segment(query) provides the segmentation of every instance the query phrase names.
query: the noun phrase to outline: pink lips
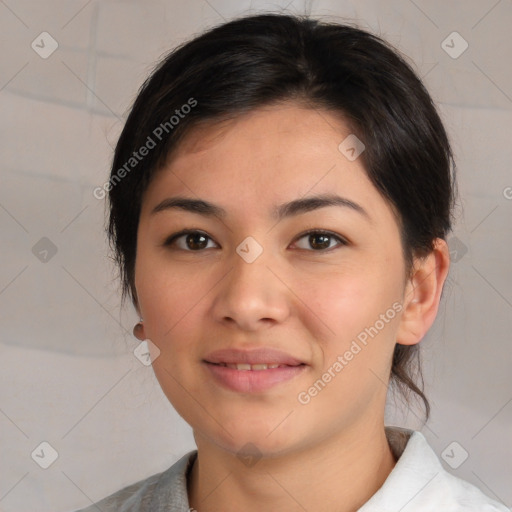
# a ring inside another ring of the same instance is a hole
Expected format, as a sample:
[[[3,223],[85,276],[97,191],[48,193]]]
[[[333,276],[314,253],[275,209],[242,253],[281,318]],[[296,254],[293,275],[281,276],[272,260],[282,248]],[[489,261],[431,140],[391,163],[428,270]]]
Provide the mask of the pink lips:
[[[249,350],[226,349],[213,352],[207,355],[203,362],[218,383],[233,391],[250,393],[265,391],[276,385],[287,381],[305,370],[307,365],[301,361],[283,352],[269,348]],[[263,369],[259,366],[255,369],[239,369],[226,366],[235,364],[248,365],[279,365],[278,367]]]
[[[297,366],[304,363],[303,362],[279,350],[268,348],[262,348],[251,350],[226,349],[215,351],[207,355],[204,360],[211,363],[228,363],[233,364],[237,363],[256,364],[264,364],[264,363],[285,365],[290,366]]]

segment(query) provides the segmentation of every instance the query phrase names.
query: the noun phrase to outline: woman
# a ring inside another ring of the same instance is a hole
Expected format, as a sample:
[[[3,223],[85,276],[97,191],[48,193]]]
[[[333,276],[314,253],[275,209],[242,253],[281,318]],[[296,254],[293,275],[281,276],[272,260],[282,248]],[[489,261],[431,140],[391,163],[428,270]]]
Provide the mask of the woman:
[[[154,370],[163,391],[181,416],[192,426],[197,447],[166,471],[131,485],[96,504],[103,511],[333,511],[507,511],[472,485],[447,473],[421,433],[383,425],[388,384],[394,384],[407,396],[411,390],[424,401],[428,420],[429,403],[412,375],[420,341],[434,322],[449,266],[449,253],[445,239],[451,227],[454,196],[454,162],[448,138],[430,97],[418,77],[392,47],[375,36],[353,27],[286,15],[261,15],[236,19],[196,37],[167,56],[142,86],[116,147],[111,176],[104,188],[110,199],[109,235],[122,278],[124,301],[129,295],[142,320],[133,330],[138,340],[148,340]]]

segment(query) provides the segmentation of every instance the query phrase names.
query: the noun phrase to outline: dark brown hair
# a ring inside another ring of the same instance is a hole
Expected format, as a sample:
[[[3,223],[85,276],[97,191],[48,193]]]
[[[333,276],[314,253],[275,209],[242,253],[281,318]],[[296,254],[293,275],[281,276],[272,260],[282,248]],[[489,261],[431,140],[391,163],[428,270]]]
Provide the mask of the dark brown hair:
[[[303,102],[310,107],[338,113],[356,136],[366,145],[361,157],[369,179],[397,213],[401,231],[404,259],[409,273],[414,256],[424,256],[431,252],[436,238],[445,238],[451,228],[455,181],[455,165],[448,138],[433,101],[419,78],[397,50],[377,36],[350,25],[317,20],[306,16],[275,14],[261,14],[238,18],[209,30],[173,50],[158,65],[140,88],[116,147],[109,181],[104,188],[109,194],[110,213],[108,235],[121,276],[123,304],[128,294],[137,307],[134,275],[138,224],[142,197],[155,171],[160,169],[184,135],[199,125],[230,119],[256,108],[286,101]],[[424,401],[427,420],[431,408],[424,394],[418,345],[406,346],[396,344],[390,378],[408,400],[411,390]],[[415,384],[414,368],[421,379],[421,389]],[[143,146],[147,149],[142,157],[139,151]]]

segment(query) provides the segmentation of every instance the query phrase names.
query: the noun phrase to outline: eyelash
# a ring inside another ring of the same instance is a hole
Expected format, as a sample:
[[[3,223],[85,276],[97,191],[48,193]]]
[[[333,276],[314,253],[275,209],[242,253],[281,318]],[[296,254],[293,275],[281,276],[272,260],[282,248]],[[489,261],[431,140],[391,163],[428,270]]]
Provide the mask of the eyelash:
[[[330,252],[338,247],[350,245],[348,241],[336,233],[330,231],[319,229],[310,229],[302,233],[295,239],[295,242],[311,234],[324,235],[337,240],[340,245],[336,247],[331,247],[326,249],[316,250],[301,249],[309,252],[324,253]],[[162,245],[165,247],[170,247],[180,238],[186,235],[193,234],[201,234],[209,240],[214,240],[204,232],[196,229],[185,229],[169,236]],[[193,252],[197,253],[202,252],[207,249],[194,250],[177,248],[177,250],[181,250],[185,252]]]

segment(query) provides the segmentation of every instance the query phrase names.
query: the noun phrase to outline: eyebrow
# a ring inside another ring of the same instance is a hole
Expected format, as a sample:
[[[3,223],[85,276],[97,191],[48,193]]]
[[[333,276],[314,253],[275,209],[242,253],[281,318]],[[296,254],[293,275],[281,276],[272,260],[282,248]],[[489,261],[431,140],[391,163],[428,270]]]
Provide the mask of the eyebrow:
[[[297,199],[280,205],[273,208],[272,214],[272,218],[279,221],[286,218],[315,210],[326,207],[337,206],[350,209],[362,215],[371,222],[371,219],[367,211],[360,205],[348,199],[332,194],[323,194]],[[199,214],[208,217],[217,217],[224,219],[227,215],[227,211],[221,207],[205,200],[191,198],[180,196],[166,198],[153,208],[150,215],[153,215],[159,212],[177,209]]]

